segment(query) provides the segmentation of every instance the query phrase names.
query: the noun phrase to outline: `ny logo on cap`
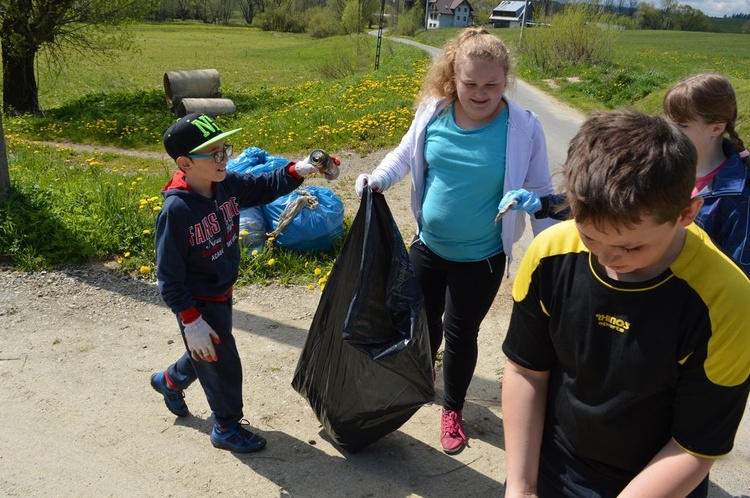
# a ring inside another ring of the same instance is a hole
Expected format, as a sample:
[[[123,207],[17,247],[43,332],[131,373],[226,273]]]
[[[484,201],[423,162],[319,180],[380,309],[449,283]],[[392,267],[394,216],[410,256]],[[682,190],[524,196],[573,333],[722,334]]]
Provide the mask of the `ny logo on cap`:
[[[201,116],[191,121],[191,123],[200,129],[204,137],[208,137],[211,133],[220,132],[220,129],[210,117],[206,115],[201,115]]]

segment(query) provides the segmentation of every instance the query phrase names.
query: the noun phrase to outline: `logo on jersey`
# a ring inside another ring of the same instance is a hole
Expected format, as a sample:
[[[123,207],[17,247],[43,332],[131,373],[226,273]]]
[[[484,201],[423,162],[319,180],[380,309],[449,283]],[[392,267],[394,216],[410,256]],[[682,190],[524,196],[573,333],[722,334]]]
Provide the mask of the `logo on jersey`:
[[[605,314],[598,314],[598,312],[595,316],[599,326],[607,327],[621,333],[624,333],[629,330],[630,324],[628,321],[618,317]]]

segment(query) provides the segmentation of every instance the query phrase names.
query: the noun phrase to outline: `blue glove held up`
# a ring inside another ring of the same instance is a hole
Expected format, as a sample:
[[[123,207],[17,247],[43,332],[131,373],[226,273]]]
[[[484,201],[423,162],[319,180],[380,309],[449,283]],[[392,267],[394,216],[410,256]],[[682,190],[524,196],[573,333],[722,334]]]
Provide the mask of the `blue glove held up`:
[[[498,207],[499,210],[503,210],[503,208],[514,200],[516,201],[516,206],[510,206],[510,209],[517,210],[523,210],[532,215],[541,209],[542,205],[539,195],[524,189],[510,190],[504,195]]]

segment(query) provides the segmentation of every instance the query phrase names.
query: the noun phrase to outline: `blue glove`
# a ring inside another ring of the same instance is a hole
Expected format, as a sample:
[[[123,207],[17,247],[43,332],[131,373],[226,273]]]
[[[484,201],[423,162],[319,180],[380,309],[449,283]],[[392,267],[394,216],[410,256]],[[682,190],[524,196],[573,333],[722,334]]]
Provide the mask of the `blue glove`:
[[[523,210],[532,215],[541,209],[542,205],[540,197],[538,194],[522,189],[508,191],[505,195],[504,195],[498,207],[500,211],[510,203],[515,200],[517,204],[509,206],[509,209],[518,210]]]

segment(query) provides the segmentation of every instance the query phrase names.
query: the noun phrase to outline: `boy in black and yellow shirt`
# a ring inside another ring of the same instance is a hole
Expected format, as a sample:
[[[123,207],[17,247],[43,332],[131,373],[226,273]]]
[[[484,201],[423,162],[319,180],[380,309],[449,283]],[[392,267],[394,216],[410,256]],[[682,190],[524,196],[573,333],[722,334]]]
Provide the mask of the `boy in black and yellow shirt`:
[[[513,287],[514,308],[503,349],[508,359],[504,374],[502,400],[507,460],[506,496],[585,497],[707,496],[709,469],[716,458],[730,451],[750,390],[750,280],[692,223],[702,201],[691,196],[695,176],[696,152],[686,135],[660,117],[650,117],[631,110],[592,114],[571,143],[564,171],[564,186],[574,219],[545,230],[531,244],[523,259]]]

